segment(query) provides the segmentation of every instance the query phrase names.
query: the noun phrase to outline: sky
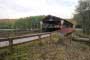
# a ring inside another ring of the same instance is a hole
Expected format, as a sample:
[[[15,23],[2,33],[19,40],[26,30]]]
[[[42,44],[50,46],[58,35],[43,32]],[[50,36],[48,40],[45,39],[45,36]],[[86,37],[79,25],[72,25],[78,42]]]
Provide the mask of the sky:
[[[0,0],[0,19],[7,18],[18,18],[31,16],[42,15],[52,15],[63,18],[72,18],[74,13],[75,13],[75,9],[78,3],[78,0]]]

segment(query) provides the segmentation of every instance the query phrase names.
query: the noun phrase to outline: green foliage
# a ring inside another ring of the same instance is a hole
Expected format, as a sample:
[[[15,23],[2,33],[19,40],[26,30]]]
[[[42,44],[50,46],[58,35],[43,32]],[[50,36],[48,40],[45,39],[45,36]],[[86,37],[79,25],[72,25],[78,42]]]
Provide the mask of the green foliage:
[[[14,27],[17,29],[26,29],[30,27],[28,27],[29,25],[28,26],[29,21],[28,20],[20,19],[18,19],[15,23]]]
[[[30,16],[32,17],[21,18],[16,21],[15,26],[16,29],[23,29],[30,30],[31,28],[34,29],[39,29],[40,25],[40,21],[46,16]]]
[[[89,34],[90,34],[90,1],[88,0],[82,1],[80,0],[79,3],[79,4],[76,10],[77,14],[74,15],[74,20],[75,18],[82,27],[84,33]]]
[[[0,22],[0,29],[8,29],[13,28],[12,25],[13,27],[12,23],[2,22]]]
[[[10,48],[8,48],[10,47],[6,48],[2,49],[4,48],[0,49],[0,60],[40,60],[40,59],[44,60],[44,57],[45,57],[46,60],[48,58],[44,56],[46,56],[47,56],[49,52],[49,54],[52,52],[52,53],[56,52],[56,46],[54,46],[54,42],[55,43],[57,42],[55,41],[57,37],[57,40],[59,36],[55,34],[58,34],[56,32],[51,35],[52,37],[51,38],[49,37],[41,39],[40,39],[26,43],[14,46],[13,47],[12,51],[13,49],[13,53],[12,53]],[[52,39],[52,40],[51,41],[51,39]],[[53,49],[54,50],[52,50],[52,49]],[[60,50],[60,52],[61,52],[61,51]],[[10,53],[11,53],[11,54],[10,55]],[[50,56],[51,56],[52,55],[50,55]],[[51,58],[51,60],[52,60],[52,59]],[[47,54],[47,55],[46,55],[46,54]]]
[[[34,29],[39,29],[40,27],[40,21],[46,16],[32,16],[28,17],[17,19],[15,23],[9,22],[0,22],[0,29],[15,29],[26,30],[30,30],[31,28]]]

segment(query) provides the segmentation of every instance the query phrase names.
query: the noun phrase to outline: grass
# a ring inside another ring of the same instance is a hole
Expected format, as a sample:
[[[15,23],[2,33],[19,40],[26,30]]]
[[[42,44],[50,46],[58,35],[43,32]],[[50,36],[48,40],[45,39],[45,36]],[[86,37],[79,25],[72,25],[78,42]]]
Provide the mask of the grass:
[[[10,58],[13,58],[11,60],[90,60],[90,56],[89,58],[90,54],[90,46],[83,43],[71,41],[73,42],[69,45],[63,44],[60,43],[61,39],[58,38],[62,38],[56,33],[53,33],[51,37],[50,39],[50,37],[39,40],[37,40],[27,43],[19,45],[13,47],[14,49],[13,48],[14,51],[12,55],[10,55],[10,53],[9,48],[1,49],[0,50],[0,60],[10,60]],[[70,39],[65,39],[68,40]],[[2,57],[3,55],[3,59]]]
[[[78,30],[76,30],[74,34],[75,34],[80,37],[90,38],[90,33],[86,34],[82,32],[84,31]]]
[[[3,54],[3,56],[4,58],[1,57],[1,59],[0,60],[6,60],[7,59],[7,60],[10,60],[11,58],[16,60],[33,60],[33,59],[39,59],[40,56],[42,56],[42,54],[44,54],[44,49],[49,48],[52,42],[51,41],[55,41],[57,37],[57,35],[56,34],[52,34],[52,37],[51,38],[49,37],[48,38],[45,38],[40,40],[31,41],[33,42],[25,43],[25,44],[18,45],[13,47],[13,50],[14,51],[12,55],[10,55],[10,51],[9,51],[9,48],[5,48],[5,49],[0,49],[0,57]],[[52,40],[49,40],[52,39]],[[53,35],[55,35],[53,36]],[[54,36],[56,36],[54,37]],[[55,37],[56,37],[56,38]],[[52,48],[53,48],[53,47]]]

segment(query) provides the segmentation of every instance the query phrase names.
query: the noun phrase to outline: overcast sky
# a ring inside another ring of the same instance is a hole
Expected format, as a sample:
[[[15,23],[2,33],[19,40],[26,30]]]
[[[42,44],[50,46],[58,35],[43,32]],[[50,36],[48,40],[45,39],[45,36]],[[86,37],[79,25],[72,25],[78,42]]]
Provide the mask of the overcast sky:
[[[17,18],[29,16],[40,15],[48,15],[48,14],[56,16],[63,18],[72,18],[73,15],[75,11],[75,8],[78,2],[78,0],[0,0],[0,16],[1,20],[3,18]]]

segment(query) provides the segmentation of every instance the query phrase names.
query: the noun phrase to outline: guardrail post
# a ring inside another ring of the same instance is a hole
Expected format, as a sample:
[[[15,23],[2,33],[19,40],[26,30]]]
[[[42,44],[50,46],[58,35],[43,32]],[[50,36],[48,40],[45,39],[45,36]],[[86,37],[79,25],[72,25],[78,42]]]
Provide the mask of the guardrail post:
[[[39,35],[40,45],[42,45],[42,41],[41,38],[42,40],[41,35]]]
[[[52,40],[51,33],[49,33],[50,35],[50,40]]]
[[[11,39],[9,39],[9,44],[10,52],[14,51],[13,50],[13,45],[12,47],[13,43],[13,40]]]
[[[50,34],[50,40],[51,44],[50,42],[51,45],[53,43],[52,38],[52,33],[48,33]]]
[[[9,38],[9,47],[10,55],[10,59],[13,60],[13,55],[14,51],[13,46],[13,39]]]
[[[39,35],[39,39],[41,39],[41,35]]]

